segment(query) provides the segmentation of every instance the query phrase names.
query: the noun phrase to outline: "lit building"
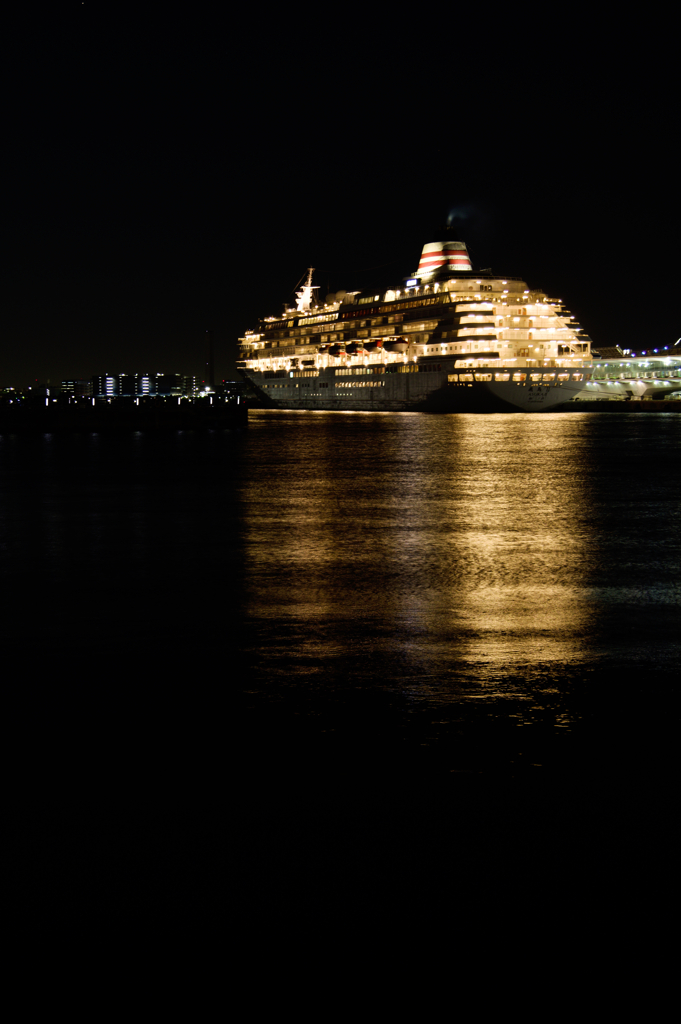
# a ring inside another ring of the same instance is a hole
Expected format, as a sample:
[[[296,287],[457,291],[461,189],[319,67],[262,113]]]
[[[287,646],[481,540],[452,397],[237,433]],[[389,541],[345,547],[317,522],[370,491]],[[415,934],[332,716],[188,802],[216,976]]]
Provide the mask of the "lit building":
[[[92,379],[87,380],[81,379],[75,380],[66,380],[61,382],[61,393],[66,396],[75,398],[82,397],[91,397],[93,393],[93,383]]]
[[[156,397],[192,397],[196,392],[196,378],[178,374],[154,374],[137,373],[133,374],[108,374],[92,376],[91,394],[97,398],[158,396]]]

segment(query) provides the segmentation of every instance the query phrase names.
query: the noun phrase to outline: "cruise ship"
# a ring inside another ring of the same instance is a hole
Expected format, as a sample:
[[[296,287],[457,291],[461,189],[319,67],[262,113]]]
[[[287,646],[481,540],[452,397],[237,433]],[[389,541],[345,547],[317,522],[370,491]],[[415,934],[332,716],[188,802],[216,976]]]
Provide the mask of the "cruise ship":
[[[474,272],[465,243],[447,240],[424,244],[417,271],[399,285],[374,294],[340,291],[318,300],[311,267],[294,306],[285,306],[282,314],[261,319],[259,327],[240,338],[238,369],[264,406],[288,409],[378,411],[511,411],[540,412],[552,410],[577,397],[591,398],[587,388],[592,376],[591,341],[561,301],[517,278],[493,276],[491,272]]]

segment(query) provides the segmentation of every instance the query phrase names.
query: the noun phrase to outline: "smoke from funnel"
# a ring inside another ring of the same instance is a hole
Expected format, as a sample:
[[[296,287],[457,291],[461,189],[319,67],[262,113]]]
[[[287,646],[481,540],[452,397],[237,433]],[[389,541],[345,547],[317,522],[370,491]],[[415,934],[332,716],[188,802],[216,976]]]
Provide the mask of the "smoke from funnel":
[[[448,227],[453,227],[455,222],[468,221],[475,215],[475,208],[470,204],[458,204],[450,209],[447,216],[446,223]]]

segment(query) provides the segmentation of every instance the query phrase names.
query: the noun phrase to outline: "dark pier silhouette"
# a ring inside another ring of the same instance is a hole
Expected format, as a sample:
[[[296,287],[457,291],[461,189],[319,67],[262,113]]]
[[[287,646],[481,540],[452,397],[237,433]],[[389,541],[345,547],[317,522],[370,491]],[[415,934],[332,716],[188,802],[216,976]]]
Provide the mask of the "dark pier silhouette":
[[[84,399],[39,397],[29,401],[9,403],[0,407],[0,433],[100,432],[105,431],[226,429],[245,426],[248,421],[248,407],[242,395],[238,391],[192,398],[176,397],[159,397],[96,399]]]

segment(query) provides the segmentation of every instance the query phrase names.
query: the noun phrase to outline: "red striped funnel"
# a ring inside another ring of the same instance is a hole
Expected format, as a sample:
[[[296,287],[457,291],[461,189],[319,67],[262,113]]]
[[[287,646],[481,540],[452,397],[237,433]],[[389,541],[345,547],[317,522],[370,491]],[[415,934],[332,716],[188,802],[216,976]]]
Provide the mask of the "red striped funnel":
[[[444,241],[424,245],[416,276],[422,277],[431,275],[439,271],[472,271],[472,266],[464,242]]]

